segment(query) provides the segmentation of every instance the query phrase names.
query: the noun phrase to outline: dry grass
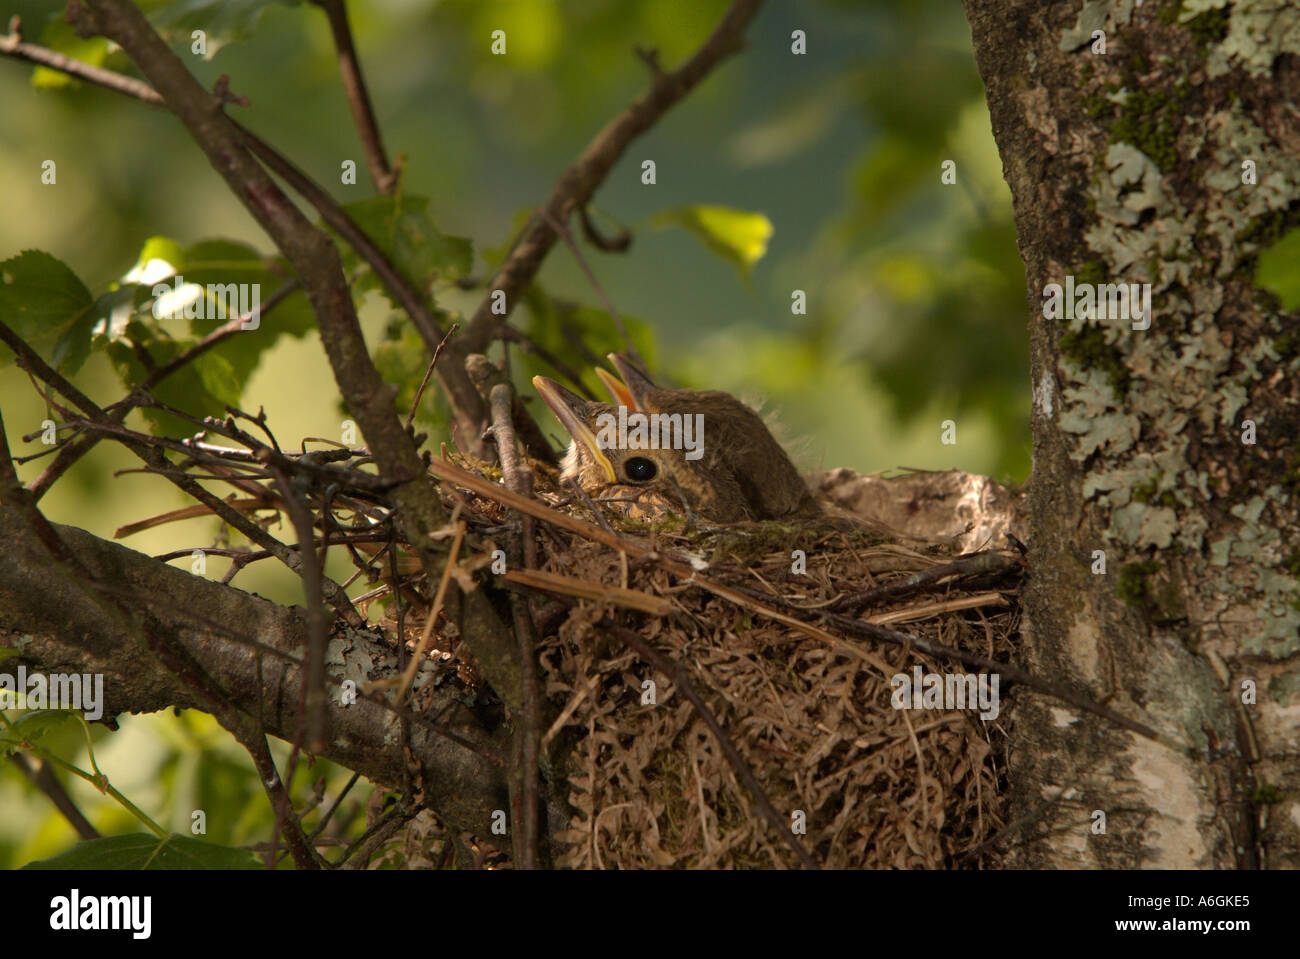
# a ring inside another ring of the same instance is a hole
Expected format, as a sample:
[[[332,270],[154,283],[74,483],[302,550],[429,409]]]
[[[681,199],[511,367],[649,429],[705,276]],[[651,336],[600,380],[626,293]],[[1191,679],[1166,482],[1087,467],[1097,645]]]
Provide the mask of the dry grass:
[[[842,634],[809,614],[845,595],[893,583],[952,560],[951,551],[908,548],[868,529],[831,525],[793,528],[774,523],[688,528],[674,517],[652,525],[605,517],[627,548],[620,550],[581,531],[595,517],[541,474],[537,498],[584,524],[538,524],[539,570],[514,579],[547,593],[532,605],[537,611],[555,594],[571,605],[547,623],[538,651],[545,702],[544,745],[550,768],[565,775],[572,819],[558,831],[566,846],[561,865],[577,868],[782,868],[798,864],[789,844],[762,815],[714,736],[674,682],[600,626],[612,619],[681,664],[781,815],[820,864],[837,868],[948,868],[1003,826],[1007,704],[994,721],[983,721],[975,709],[894,709],[890,679],[919,665],[927,673],[964,673],[969,667]],[[917,637],[1003,661],[1014,658],[1018,617],[1015,599],[1017,562],[1000,576],[951,577],[923,591],[867,606],[855,615],[864,622],[886,622]],[[461,491],[462,518],[486,529],[510,522],[511,514],[495,498]],[[792,551],[805,552],[806,572],[792,571]]]

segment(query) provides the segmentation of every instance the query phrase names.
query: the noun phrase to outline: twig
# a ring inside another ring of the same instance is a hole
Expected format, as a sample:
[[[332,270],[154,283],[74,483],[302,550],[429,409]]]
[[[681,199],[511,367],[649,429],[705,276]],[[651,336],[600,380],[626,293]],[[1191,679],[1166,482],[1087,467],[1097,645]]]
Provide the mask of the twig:
[[[435,474],[516,509],[527,510],[546,521],[616,549],[625,549],[631,554],[651,557],[662,568],[716,595],[795,629],[856,657],[867,659],[867,654],[856,646],[815,626],[803,617],[819,617],[849,633],[889,644],[914,648],[931,655],[955,660],[998,673],[1009,681],[1026,685],[1106,719],[1146,737],[1180,749],[1184,747],[1170,741],[1152,728],[1092,702],[1088,698],[1056,684],[1037,678],[1017,667],[834,613],[791,607],[793,615],[774,609],[769,603],[782,601],[765,595],[761,600],[751,599],[747,588],[719,583],[702,575],[684,561],[648,547],[629,538],[621,538],[534,501],[521,498],[498,486],[443,461],[434,461],[429,468]]]
[[[552,221],[565,223],[572,210],[586,205],[629,145],[637,137],[652,127],[666,112],[699,84],[720,62],[743,47],[745,32],[761,6],[763,0],[734,0],[714,31],[693,56],[674,71],[653,76],[651,86],[623,111],[607,123],[557,181],[544,207]],[[512,309],[537,272],[559,235],[543,216],[534,216],[487,288],[487,295],[475,310],[460,348],[466,354],[484,351],[497,335]],[[492,313],[496,291],[505,292],[506,316]]]
[[[991,551],[959,557],[950,562],[914,573],[897,581],[869,590],[841,597],[828,606],[830,611],[855,616],[868,604],[887,598],[895,598],[933,586],[950,577],[964,577],[979,574],[993,574],[1007,572],[1022,565],[1008,554]]]
[[[1034,676],[1012,665],[935,643],[921,637],[904,634],[888,628],[828,612],[819,612],[826,621],[850,633],[905,648],[910,647],[933,656],[959,661],[999,675],[1006,681],[1025,685],[1098,716],[1150,739],[1178,747],[1151,727],[1093,702],[1087,697],[1065,687]]]
[[[611,603],[657,616],[667,615],[672,609],[672,601],[637,590],[596,584],[584,579],[538,570],[511,570],[504,574],[506,580],[530,588],[579,598]]]
[[[537,868],[539,825],[538,755],[541,731],[540,706],[540,688],[536,668],[536,633],[527,600],[511,592],[510,603],[523,681],[523,709],[516,729],[520,787],[516,821],[521,822],[516,860],[524,870]],[[531,498],[533,477],[530,469],[519,461],[512,417],[513,389],[508,383],[498,383],[491,388],[489,398],[493,435],[498,451],[506,486],[517,495]],[[529,564],[524,558],[524,543],[533,542],[532,517],[523,513],[521,535],[512,546],[511,562]],[[532,559],[535,565],[535,549]]]
[[[1068,788],[1063,786],[1055,796],[1041,800],[1028,812],[1007,825],[992,836],[966,850],[957,862],[959,867],[971,862],[981,851],[994,847],[1015,833],[1035,823],[1053,806],[1059,802]]]
[[[392,194],[398,176],[390,167],[364,79],[360,62],[355,51],[345,3],[341,0],[313,0],[326,14],[338,55],[340,74],[367,158],[372,179],[381,194]]]
[[[164,106],[163,98],[148,84],[136,79],[80,61],[39,45],[23,42],[19,32],[20,18],[14,15],[9,22],[10,35],[0,38],[0,55],[33,63],[154,105]]]
[[[587,492],[577,481],[573,476],[568,481],[569,486],[587,507],[602,529],[611,536],[617,535],[610,526],[602,511]]]
[[[618,234],[612,238],[604,236],[598,229],[590,217],[587,206],[581,206],[578,211],[584,237],[596,248],[606,252],[626,252],[630,246],[632,238],[631,231],[626,228],[621,228]]]
[[[576,391],[588,399],[596,399],[581,377],[581,374],[559,356],[540,344],[536,340],[517,328],[506,326],[501,329],[502,341],[516,343],[524,352],[538,357],[549,365],[572,385]]]
[[[554,219],[546,209],[537,211],[565,241],[585,275],[604,304],[606,309],[622,338],[629,354],[636,364],[643,369],[648,368],[628,333],[621,316],[590,268],[574,240],[570,231],[564,224]]]
[[[412,427],[413,421],[424,391],[434,371],[440,354],[445,344],[459,329],[459,323],[453,323],[434,350],[430,363],[422,380],[416,392],[405,422],[405,426],[408,430]]]
[[[11,761],[33,785],[47,796],[76,832],[82,840],[96,839],[100,837],[99,833],[82,813],[48,764],[43,762],[35,765],[22,752],[14,752],[9,757]]]
[[[448,586],[459,557],[460,548],[466,531],[466,524],[459,520],[460,507],[458,506],[452,511],[451,522],[454,532],[453,541],[447,557],[422,636],[414,651],[405,671],[399,679],[393,701],[397,706],[402,703],[408,691],[429,644],[435,622],[442,609]]]
[[[360,772],[354,772],[333,803],[322,816],[309,838],[314,844],[321,835],[334,815],[340,807],[343,801],[351,790],[360,779]]]
[[[352,844],[348,846],[334,865],[340,869],[353,869],[364,868],[371,856],[401,828],[418,814],[420,808],[409,804],[403,796],[403,801],[387,813]],[[449,833],[452,827],[448,826]]]
[[[220,722],[244,747],[252,759],[276,816],[272,847],[267,860],[267,869],[275,868],[275,837],[283,835],[293,857],[296,868],[318,870],[327,864],[305,835],[300,821],[292,809],[291,797],[277,770],[264,733],[259,729],[252,728],[253,720],[241,713],[237,713],[238,717],[217,715]],[[292,756],[290,762],[296,762]]]
[[[308,629],[308,642],[304,660],[305,665],[299,709],[299,733],[296,737],[289,767],[292,775],[298,746],[304,734],[309,751],[315,754],[324,749],[324,713],[326,700],[325,663],[328,625],[323,614],[322,561],[314,542],[314,517],[287,474],[279,468],[272,467],[282,500],[298,537],[298,552],[301,559],[300,574],[303,583]]]
[[[63,394],[85,413],[89,424],[100,430],[118,435],[123,444],[149,466],[170,471],[169,462],[158,447],[165,442],[157,438],[151,443],[111,421],[96,404],[49,365],[4,323],[0,320],[0,339],[13,350],[24,368]],[[171,482],[206,506],[257,545],[274,553],[281,562],[296,572],[300,559],[294,552],[197,483],[184,477],[164,474]],[[364,620],[352,605],[346,594],[333,580],[326,578],[324,583],[327,598],[338,613],[350,624],[358,627],[364,625]]]

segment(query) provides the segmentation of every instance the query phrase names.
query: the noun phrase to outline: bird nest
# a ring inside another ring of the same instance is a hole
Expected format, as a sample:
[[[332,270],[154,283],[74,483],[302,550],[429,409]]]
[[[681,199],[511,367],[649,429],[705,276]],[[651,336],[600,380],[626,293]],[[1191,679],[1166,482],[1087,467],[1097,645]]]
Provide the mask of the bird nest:
[[[537,524],[537,570],[515,573],[515,584],[529,588],[532,608],[544,705],[542,747],[553,781],[561,780],[571,812],[568,823],[549,823],[563,846],[558,865],[575,868],[780,868],[813,862],[835,868],[932,868],[982,864],[1004,819],[1008,707],[942,699],[935,688],[971,692],[975,667],[1014,660],[1019,616],[1015,598],[1020,568],[1018,554],[991,550],[959,558],[952,546],[906,544],[858,523],[693,525],[672,516],[654,523],[604,515],[598,504],[553,485],[555,477],[539,466],[536,516],[567,519]],[[443,488],[473,526],[499,529],[516,518],[495,492],[489,479]],[[914,696],[902,688],[903,680],[924,679]]]

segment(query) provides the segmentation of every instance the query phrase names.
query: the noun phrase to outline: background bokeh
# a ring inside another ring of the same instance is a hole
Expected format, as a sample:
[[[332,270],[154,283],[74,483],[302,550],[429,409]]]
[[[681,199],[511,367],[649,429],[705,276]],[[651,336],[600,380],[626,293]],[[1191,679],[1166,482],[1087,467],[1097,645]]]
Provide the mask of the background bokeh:
[[[804,468],[960,468],[1017,483],[1027,477],[1029,458],[1026,309],[1010,205],[960,6],[945,0],[784,0],[764,7],[744,53],[728,62],[630,149],[597,194],[593,213],[607,233],[625,225],[635,236],[627,254],[583,252],[619,312],[645,325],[657,374],[682,385],[726,389],[764,405]],[[405,159],[404,193],[426,196],[440,230],[474,241],[476,278],[489,275],[489,261],[592,135],[646,85],[647,73],[633,46],[656,47],[665,66],[677,64],[706,37],[727,5],[721,0],[373,0],[349,5],[353,29],[390,155]],[[28,249],[43,249],[67,263],[97,296],[134,266],[146,239],[162,234],[184,245],[211,238],[235,238],[270,253],[269,242],[169,114],[89,86],[34,84],[31,66],[0,59],[0,261]],[[143,6],[178,23],[171,45],[208,87],[222,74],[252,103],[237,116],[347,202],[372,193],[322,13],[308,5],[268,4],[245,38],[221,47],[208,61],[190,55],[186,16],[237,15],[261,4],[189,1]],[[167,827],[188,833],[190,809],[206,808],[214,842],[265,840],[271,818],[248,759],[207,716],[126,717],[96,756],[115,784]],[[277,340],[244,390],[244,408],[264,407],[281,442],[339,434],[339,397],[315,335]],[[108,536],[125,523],[185,504],[172,485],[134,472],[133,457],[103,443],[42,500],[48,516]],[[58,814],[7,764],[0,768],[0,863],[18,864],[59,851],[75,838]],[[698,203],[763,213],[774,227],[764,256],[746,272],[656,215]],[[547,298],[580,305],[588,322],[608,325],[601,301],[562,243],[537,277]],[[11,440],[38,429],[46,409],[24,376],[8,361],[0,370],[0,401]],[[219,525],[200,519],[147,531],[124,541],[149,554],[214,543]],[[27,39],[72,42],[58,25],[62,4],[0,0],[0,15],[21,14]],[[286,603],[302,601],[297,579],[263,562],[241,573],[235,584]],[[70,788],[94,823],[109,834],[133,828],[118,806],[75,782]],[[103,404],[124,392],[107,360],[95,355],[78,374],[78,385]],[[392,315],[384,299],[371,294],[362,313],[367,334],[378,343]],[[482,293],[446,290],[437,295],[442,310],[469,313]],[[303,787],[326,775],[332,795],[348,774],[319,762],[297,779]],[[546,337],[547,310],[517,310],[515,322]],[[340,162],[357,161],[358,185],[338,186]],[[435,441],[445,436],[436,400],[424,412]],[[508,56],[490,55],[490,35],[506,30]],[[957,421],[957,445],[940,444],[940,423]],[[61,756],[84,761],[84,748],[69,734]],[[807,315],[790,313],[794,289],[807,291]],[[57,185],[39,182],[45,160],[57,162]],[[807,54],[791,55],[791,32],[807,34]],[[656,161],[657,184],[640,183],[644,159]],[[956,184],[940,183],[941,164],[955,162]],[[121,52],[109,53],[106,66],[131,71]],[[226,563],[214,559],[207,575],[220,579]],[[425,359],[413,352],[407,365],[422,372]],[[29,481],[44,463],[22,468]]]

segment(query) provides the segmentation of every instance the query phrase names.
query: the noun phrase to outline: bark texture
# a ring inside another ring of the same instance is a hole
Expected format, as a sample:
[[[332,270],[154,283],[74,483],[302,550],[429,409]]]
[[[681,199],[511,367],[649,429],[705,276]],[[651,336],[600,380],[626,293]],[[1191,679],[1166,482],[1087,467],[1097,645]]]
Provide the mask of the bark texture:
[[[1021,815],[1050,802],[1012,857],[1016,865],[1042,867],[1300,868],[1300,552],[1296,551],[1300,489],[1300,348],[1295,317],[1254,284],[1255,257],[1300,220],[1299,10],[1280,0],[1189,0],[1135,4],[1133,0],[965,0],[1027,269],[1032,355],[1034,450],[1032,481],[1019,527],[1030,548],[1031,574],[1024,602],[1027,667],[1076,684],[1162,731],[1163,742],[1152,742],[1033,696],[1018,712],[1012,786]],[[1150,328],[1124,317],[1051,315],[1044,288],[1074,284],[1150,283]]]
[[[10,510],[0,508],[0,538],[6,549],[0,566],[0,646],[17,649],[19,658],[6,660],[5,672],[13,673],[19,664],[43,673],[103,673],[105,717],[177,707],[210,710],[212,693],[256,715],[267,734],[293,740],[302,690],[298,665],[309,637],[305,613],[300,607],[285,607],[161,563],[73,527],[56,525],[52,528],[95,579],[93,583],[76,582],[35,533]],[[458,682],[426,671],[420,715],[404,722],[402,716],[360,695],[350,703],[339,686],[331,686],[327,713],[329,740],[321,755],[391,787],[413,786],[444,820],[465,831],[489,836],[492,810],[508,808],[504,759],[510,747],[503,727],[492,733],[464,703],[465,695]],[[353,680],[358,690],[370,681],[395,675],[399,670],[396,654],[379,636],[338,624],[331,636],[326,657],[330,673],[339,680]],[[169,637],[190,666],[181,676],[150,653],[143,637],[146,630]],[[135,615],[129,629],[103,610],[106,589],[127,600]],[[263,654],[248,644],[261,643]]]

